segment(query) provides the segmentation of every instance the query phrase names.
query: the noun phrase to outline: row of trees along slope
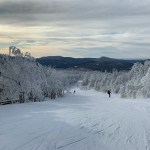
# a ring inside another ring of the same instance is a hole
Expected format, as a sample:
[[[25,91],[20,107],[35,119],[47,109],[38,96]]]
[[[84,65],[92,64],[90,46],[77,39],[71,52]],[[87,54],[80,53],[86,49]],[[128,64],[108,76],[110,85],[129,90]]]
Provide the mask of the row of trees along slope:
[[[112,92],[121,94],[121,97],[126,98],[150,98],[150,61],[145,61],[144,64],[140,63],[135,63],[130,71],[115,71],[115,70],[111,73],[107,72],[89,71],[85,72],[82,76],[82,80],[81,84],[82,88],[87,89],[94,89],[98,91],[105,92],[108,90],[111,90]]]
[[[54,99],[58,97],[62,97],[64,95],[64,91],[68,89],[70,85],[77,81],[77,80],[79,76],[77,73],[70,71],[66,71],[60,70],[58,71],[50,67],[45,67],[36,62],[34,58],[26,58],[21,56],[17,56],[13,57],[6,55],[0,55],[0,103],[2,104],[8,101],[15,102],[21,102],[19,103],[29,102],[42,101],[47,97],[51,99]]]

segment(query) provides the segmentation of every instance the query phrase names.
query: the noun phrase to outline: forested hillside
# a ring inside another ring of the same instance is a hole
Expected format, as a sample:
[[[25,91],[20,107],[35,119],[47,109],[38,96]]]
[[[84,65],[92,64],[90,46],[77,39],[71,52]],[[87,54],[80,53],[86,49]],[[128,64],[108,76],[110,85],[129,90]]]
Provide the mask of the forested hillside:
[[[128,97],[133,98],[138,98],[142,97],[145,98],[149,98],[150,96],[150,61],[145,61],[144,64],[139,63],[135,63],[131,70],[129,71],[114,71],[111,73],[105,72],[89,71],[85,73],[84,74],[82,78],[82,88],[89,89],[93,88],[98,91],[105,92],[110,89],[113,93],[117,93],[121,94],[121,97],[126,98]]]
[[[150,61],[145,61],[144,64],[140,63],[135,63],[130,71],[120,71],[114,70],[113,72],[89,71],[82,71],[69,70],[71,71],[65,70],[57,70],[53,68],[40,65],[33,57],[27,58],[20,56],[11,57],[6,55],[0,55],[0,102],[3,103],[3,101],[9,101],[22,103],[27,102],[43,101],[47,97],[51,99],[55,99],[55,98],[64,96],[65,91],[68,91],[71,86],[78,81],[81,80],[81,88],[88,89],[94,89],[98,91],[105,92],[110,89],[114,93],[119,93],[124,98],[130,97],[131,98],[139,98],[141,97],[146,98],[150,97]]]
[[[57,97],[61,97],[63,96],[65,91],[67,91],[71,84],[72,84],[77,81],[79,76],[78,72],[66,71],[58,71],[50,67],[44,67],[38,63],[36,62],[34,58],[27,58],[19,56],[13,57],[12,57],[5,55],[1,55],[0,58],[0,102],[2,101],[11,100],[18,101],[21,103],[31,101],[42,101],[47,97],[53,99]]]
[[[95,58],[74,58],[70,57],[52,56],[47,56],[49,57],[45,57],[37,58],[36,61],[45,66],[50,66],[55,68],[64,69],[77,69],[88,70],[99,71],[106,72],[104,71],[112,72],[113,70],[114,69],[119,71],[126,70],[130,70],[134,64],[134,63],[139,62],[143,63],[145,61],[143,60],[129,60],[117,59],[105,57]]]

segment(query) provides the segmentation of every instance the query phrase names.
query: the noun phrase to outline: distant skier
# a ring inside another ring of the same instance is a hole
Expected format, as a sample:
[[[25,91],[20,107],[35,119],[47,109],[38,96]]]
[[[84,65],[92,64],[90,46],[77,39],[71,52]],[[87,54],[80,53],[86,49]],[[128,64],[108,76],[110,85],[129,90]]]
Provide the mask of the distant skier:
[[[73,93],[75,94],[76,93],[75,89]]]
[[[109,89],[107,92],[109,96],[110,98],[111,96],[111,91]]]

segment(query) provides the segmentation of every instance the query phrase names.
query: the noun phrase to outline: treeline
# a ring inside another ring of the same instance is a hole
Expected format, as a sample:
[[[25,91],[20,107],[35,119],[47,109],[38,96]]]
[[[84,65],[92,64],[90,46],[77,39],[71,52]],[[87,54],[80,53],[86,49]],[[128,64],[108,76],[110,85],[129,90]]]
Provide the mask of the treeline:
[[[82,80],[81,84],[82,88],[87,89],[94,89],[98,91],[105,92],[108,90],[110,90],[114,93],[118,93],[120,94],[122,98],[150,98],[150,61],[145,61],[145,63],[143,64],[139,63],[135,63],[131,70],[129,71],[121,71],[119,72],[114,70],[112,73],[104,72],[100,72],[94,71],[85,72],[82,76]]]
[[[10,100],[11,101],[22,103],[31,101],[34,102],[39,101],[43,101],[47,97],[51,99],[55,99],[55,98],[64,96],[66,90],[67,91],[68,90],[70,86],[78,80],[80,75],[76,72],[70,71],[66,71],[60,70],[58,71],[50,67],[45,67],[36,62],[34,58],[25,58],[20,56],[12,57],[5,55],[0,55],[0,102],[4,102],[4,103]]]

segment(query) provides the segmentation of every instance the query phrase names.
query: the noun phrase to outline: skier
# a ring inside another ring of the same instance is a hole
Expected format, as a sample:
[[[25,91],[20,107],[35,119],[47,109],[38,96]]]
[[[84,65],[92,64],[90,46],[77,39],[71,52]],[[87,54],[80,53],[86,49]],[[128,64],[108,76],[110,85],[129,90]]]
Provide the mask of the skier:
[[[75,92],[75,89],[73,93],[75,94],[76,90]]]
[[[107,92],[109,96],[110,98],[111,96],[111,91],[109,89]]]

